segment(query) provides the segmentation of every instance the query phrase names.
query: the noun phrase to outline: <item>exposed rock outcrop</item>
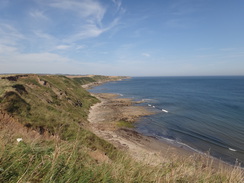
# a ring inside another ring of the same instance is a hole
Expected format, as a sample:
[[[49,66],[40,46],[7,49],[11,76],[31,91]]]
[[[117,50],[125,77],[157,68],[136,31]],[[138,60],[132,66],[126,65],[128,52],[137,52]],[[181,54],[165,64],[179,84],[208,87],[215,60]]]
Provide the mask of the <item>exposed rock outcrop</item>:
[[[23,94],[27,94],[28,93],[23,85],[19,84],[15,84],[17,85],[14,85],[11,87],[15,88],[15,89],[18,93],[22,95]]]
[[[16,81],[21,77],[28,77],[28,75],[17,75],[13,76],[9,76],[0,78],[2,79],[6,79],[10,81]]]

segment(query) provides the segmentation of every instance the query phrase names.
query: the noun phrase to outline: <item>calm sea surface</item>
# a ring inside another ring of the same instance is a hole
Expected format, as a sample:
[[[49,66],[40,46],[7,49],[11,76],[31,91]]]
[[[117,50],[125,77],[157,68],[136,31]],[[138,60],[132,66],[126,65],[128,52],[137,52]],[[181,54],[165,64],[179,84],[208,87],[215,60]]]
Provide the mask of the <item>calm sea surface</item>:
[[[231,163],[235,163],[235,161],[244,162],[244,77],[135,77],[131,79],[115,82],[108,83],[94,88],[90,91],[96,93],[117,93],[124,97],[132,98],[135,100],[143,100],[146,102],[142,104],[157,113],[151,116],[143,117],[140,121],[136,123],[136,130],[143,134],[157,137],[159,139],[166,139],[173,143],[185,145],[202,152],[209,152],[213,156],[224,160]]]

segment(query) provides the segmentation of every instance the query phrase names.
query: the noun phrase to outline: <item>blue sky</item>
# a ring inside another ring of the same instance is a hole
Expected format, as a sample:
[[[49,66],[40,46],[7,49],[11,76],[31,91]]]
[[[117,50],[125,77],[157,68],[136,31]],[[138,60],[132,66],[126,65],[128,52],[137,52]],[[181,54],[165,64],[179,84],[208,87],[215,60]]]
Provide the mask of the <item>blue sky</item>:
[[[145,76],[178,76],[201,75],[244,75],[244,0],[238,0],[111,0],[0,0],[0,73],[40,73],[89,74]]]

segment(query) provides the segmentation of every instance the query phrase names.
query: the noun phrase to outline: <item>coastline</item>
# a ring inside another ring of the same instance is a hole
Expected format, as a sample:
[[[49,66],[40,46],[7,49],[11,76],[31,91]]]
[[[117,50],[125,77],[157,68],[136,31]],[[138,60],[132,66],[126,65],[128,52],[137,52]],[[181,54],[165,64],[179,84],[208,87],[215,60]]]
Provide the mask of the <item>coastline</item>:
[[[130,77],[126,77],[118,79],[118,78],[111,76],[110,75],[110,80],[105,80],[96,82],[92,82],[87,84],[83,84],[82,87],[87,90],[92,89],[94,87],[105,84],[106,83],[116,81],[120,81],[126,79],[130,79]]]
[[[135,131],[133,128],[120,126],[120,122],[122,121],[126,124],[132,124],[137,121],[140,117],[149,115],[154,114],[145,107],[135,105],[141,102],[135,102],[130,99],[124,98],[118,98],[118,95],[105,93],[93,94],[92,95],[99,99],[101,102],[96,104],[91,107],[88,119],[91,129],[95,134],[111,143],[116,147],[120,149],[129,153],[133,158],[137,160],[146,162],[148,164],[157,165],[161,163],[170,163],[172,159],[179,158],[185,158],[197,156],[199,153],[187,148],[187,149],[183,146],[177,146],[167,142],[159,140],[153,137],[143,135]]]
[[[154,114],[148,107],[135,105],[145,101],[134,101],[128,98],[120,98],[119,94],[105,93],[91,93],[94,97],[98,98],[100,102],[91,107],[89,112],[88,119],[90,123],[90,130],[98,136],[114,145],[117,148],[128,153],[133,159],[152,165],[158,165],[164,163],[171,163],[172,161],[183,161],[186,159],[190,159],[196,162],[200,159],[207,163],[211,167],[215,169],[223,168],[228,169],[240,165],[232,165],[220,159],[213,157],[206,153],[201,152],[190,147],[184,144],[173,143],[165,139],[158,139],[155,137],[144,135],[134,130],[133,123],[138,121],[141,117]],[[94,83],[89,84],[89,87],[84,88],[87,90],[99,85],[106,83],[107,82],[99,82],[100,84]],[[126,122],[125,127],[119,125],[120,121]],[[127,126],[128,123],[132,125]]]

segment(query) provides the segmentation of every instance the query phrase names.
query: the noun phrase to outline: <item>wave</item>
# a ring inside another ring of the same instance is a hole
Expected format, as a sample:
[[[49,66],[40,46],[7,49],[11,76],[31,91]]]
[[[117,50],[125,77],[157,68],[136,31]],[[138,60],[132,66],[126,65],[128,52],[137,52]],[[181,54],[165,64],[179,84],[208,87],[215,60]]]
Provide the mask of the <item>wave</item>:
[[[192,151],[202,154],[203,154],[205,153],[197,149],[192,147],[189,145],[182,142],[180,142],[174,139],[161,136],[154,134],[153,135],[155,138],[161,141],[163,141],[172,144],[174,146],[182,148],[191,150]]]
[[[163,112],[167,113],[170,112],[165,109],[162,109],[158,107],[151,104],[148,104],[148,106],[159,110]]]
[[[168,113],[168,111],[164,109],[162,109],[163,112]]]
[[[207,144],[212,144],[222,148],[227,149],[233,152],[236,152],[243,153],[243,151],[241,149],[237,148],[230,147],[229,145],[219,139],[218,139],[214,137],[208,136],[210,137],[194,132],[188,132],[175,129],[170,129],[179,133],[186,134],[184,135],[190,136],[203,141],[209,143]]]
[[[153,99],[149,99],[145,98],[147,99],[142,99],[142,101],[147,102],[155,102],[157,100]]]
[[[237,150],[231,148],[227,148],[231,151],[232,151],[236,152]]]

